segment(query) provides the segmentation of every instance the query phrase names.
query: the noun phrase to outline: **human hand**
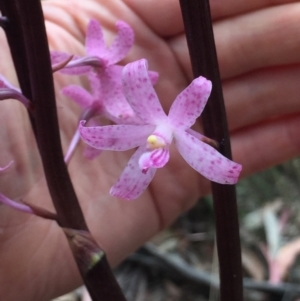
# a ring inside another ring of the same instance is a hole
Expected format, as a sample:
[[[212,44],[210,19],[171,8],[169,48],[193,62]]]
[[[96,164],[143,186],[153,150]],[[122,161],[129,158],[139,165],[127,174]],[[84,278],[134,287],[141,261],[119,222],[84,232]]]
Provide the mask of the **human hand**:
[[[299,129],[298,78],[300,71],[298,64],[298,22],[300,7],[299,3],[284,4],[288,1],[278,1],[271,6],[263,1],[253,1],[241,4],[238,0],[225,1],[213,0],[211,5],[225,99],[231,133],[234,160],[243,164],[244,176],[288,159],[299,153]],[[107,253],[111,264],[115,265],[128,254],[194,204],[199,197],[209,192],[209,183],[189,167],[174,150],[171,154],[171,160],[164,169],[158,171],[148,190],[136,201],[130,202],[116,199],[107,194],[129,159],[129,153],[103,152],[97,160],[91,162],[83,158],[81,145],[70,162],[69,171],[92,234]],[[113,1],[67,1],[55,0],[43,2],[51,48],[79,54],[83,53],[84,32],[90,18],[97,18],[106,30],[106,39],[113,40],[116,20],[122,19],[132,26],[136,35],[135,45],[124,63],[144,57],[148,60],[150,69],[161,73],[156,89],[166,111],[177,94],[186,87],[192,78],[191,71],[180,14],[179,4],[175,1]],[[55,223],[14,211],[1,205],[0,210],[0,299],[11,301],[20,300],[47,300],[72,288],[81,282],[63,233]],[[4,101],[1,105],[1,167],[13,158],[16,164],[1,176],[1,191],[12,198],[21,198],[25,201],[53,210],[43,174],[41,164],[25,110],[13,101]],[[84,79],[55,74],[61,135],[65,152],[74,132],[79,112],[77,107],[59,93],[61,87],[71,83],[85,84]],[[2,58],[1,67],[4,75],[14,81],[11,64],[8,58],[8,51],[2,34],[1,39]]]

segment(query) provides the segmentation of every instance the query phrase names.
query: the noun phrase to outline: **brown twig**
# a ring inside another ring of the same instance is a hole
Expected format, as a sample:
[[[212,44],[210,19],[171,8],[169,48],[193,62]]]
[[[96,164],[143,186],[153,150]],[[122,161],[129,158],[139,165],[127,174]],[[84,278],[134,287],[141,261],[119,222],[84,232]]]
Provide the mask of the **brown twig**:
[[[123,264],[130,262],[136,263],[161,275],[162,274],[167,278],[172,280],[177,283],[187,285],[194,290],[200,292],[207,297],[211,286],[219,290],[219,282],[216,276],[208,272],[198,269],[182,260],[179,257],[173,258],[167,254],[158,251],[154,245],[148,243],[142,247],[135,253],[129,256]],[[243,284],[245,289],[254,290],[266,293],[268,293],[271,299],[281,300],[286,295],[298,296],[300,293],[300,289],[299,285],[291,283],[282,283],[275,285],[273,285],[266,281],[258,281],[248,278],[243,278]]]

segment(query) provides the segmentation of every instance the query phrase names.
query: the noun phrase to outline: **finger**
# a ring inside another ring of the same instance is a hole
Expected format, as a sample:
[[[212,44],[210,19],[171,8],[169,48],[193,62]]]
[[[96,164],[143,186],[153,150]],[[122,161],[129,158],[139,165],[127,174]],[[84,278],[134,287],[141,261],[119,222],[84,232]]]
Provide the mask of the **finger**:
[[[289,118],[278,120],[274,120],[249,128],[240,131],[232,135],[232,140],[233,156],[235,161],[241,163],[243,166],[242,176],[247,176],[293,158],[300,154],[300,138],[299,134],[300,120],[300,114]]]
[[[64,28],[76,38],[83,43],[85,38],[86,29],[87,25],[91,19],[97,19],[106,30],[104,33],[105,37],[105,41],[111,34],[116,32],[115,25],[118,20],[122,20],[132,24],[139,22],[144,27],[146,27],[144,23],[123,3],[117,0],[108,1],[92,0],[81,1],[77,0],[52,0],[43,2],[43,6],[44,16],[47,21],[54,23],[63,28]],[[110,43],[113,39],[111,36]],[[107,32],[108,28],[110,32]]]
[[[78,20],[75,16],[75,11],[80,11],[77,8],[77,1],[67,0],[68,1],[53,0],[51,1],[42,1],[43,7],[43,11],[46,22],[52,23],[62,28],[65,28],[71,35],[82,43],[84,43],[85,29],[83,30],[78,22]],[[86,23],[85,26],[86,28]]]
[[[271,68],[250,73],[224,82],[223,89],[227,115],[230,130],[235,130],[261,122],[266,119],[298,113],[300,112],[300,104],[299,100],[300,90],[299,80],[300,76],[300,65],[292,66]]]
[[[163,37],[168,37],[176,35],[183,32],[183,25],[179,1],[168,0],[160,1],[146,0],[142,1],[136,0],[124,0],[123,2],[128,5],[130,9],[144,21],[154,32]],[[210,4],[212,19],[215,20],[241,14],[275,5],[286,4],[292,2],[298,2],[294,0],[254,0],[250,1],[232,0],[211,0]]]
[[[254,0],[250,1],[230,0],[223,1],[221,0],[210,0],[210,4],[211,12],[213,20],[215,20],[241,14],[244,14],[248,12],[277,5],[288,4],[286,3],[298,2],[295,0]]]
[[[220,67],[221,77],[225,79],[263,67],[281,65],[298,63],[300,61],[299,52],[300,39],[299,30],[300,3],[295,3],[262,10],[231,19],[218,22],[214,25],[214,30],[219,63]],[[182,67],[191,80],[192,76],[190,61],[186,44],[185,36],[182,35],[170,40],[170,45]]]

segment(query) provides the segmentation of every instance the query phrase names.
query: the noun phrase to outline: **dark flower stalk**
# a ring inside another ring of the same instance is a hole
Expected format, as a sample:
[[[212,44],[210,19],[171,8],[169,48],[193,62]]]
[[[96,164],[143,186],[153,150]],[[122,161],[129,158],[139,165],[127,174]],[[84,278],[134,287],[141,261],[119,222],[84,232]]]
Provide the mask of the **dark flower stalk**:
[[[210,13],[209,0],[180,0],[181,9],[184,23],[194,77],[203,76],[212,81],[212,92],[209,100],[202,114],[202,118],[205,135],[219,142],[219,152],[231,160],[231,152],[230,141],[225,110],[220,76],[214,40],[211,17]],[[221,301],[240,301],[243,299],[242,278],[241,254],[235,185],[223,185],[212,182],[212,190],[216,223],[217,245],[219,258],[220,272],[220,289]]]
[[[0,0],[0,7],[4,21],[1,23],[5,30],[23,94],[32,101],[32,109],[31,118],[34,128],[50,193],[57,212],[57,221],[64,230],[81,274],[94,301],[103,300],[109,301],[116,300],[124,301],[125,299],[110,269],[104,252],[96,243],[91,236],[88,229],[66,167],[63,157],[60,139],[51,66],[47,39],[42,9],[40,0]]]

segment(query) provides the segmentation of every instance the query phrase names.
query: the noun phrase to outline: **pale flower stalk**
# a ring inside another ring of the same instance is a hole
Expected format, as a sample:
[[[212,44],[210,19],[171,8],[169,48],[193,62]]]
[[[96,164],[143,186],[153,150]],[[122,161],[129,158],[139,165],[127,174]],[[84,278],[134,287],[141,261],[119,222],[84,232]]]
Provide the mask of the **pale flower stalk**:
[[[144,124],[140,125],[118,125],[91,127],[85,127],[83,120],[80,125],[80,133],[83,140],[89,145],[98,149],[104,150],[125,151],[137,147],[139,147],[131,158],[117,182],[111,189],[110,193],[117,197],[130,200],[139,197],[147,187],[154,176],[156,169],[164,166],[169,161],[169,146],[174,139],[176,148],[189,165],[209,180],[223,184],[235,184],[238,179],[242,166],[226,158],[215,149],[199,139],[199,135],[190,129],[204,109],[212,88],[211,82],[203,77],[198,77],[183,91],[177,96],[170,109],[168,116],[164,112],[148,75],[146,59],[142,59],[125,66],[123,70],[123,88],[127,101]]]

